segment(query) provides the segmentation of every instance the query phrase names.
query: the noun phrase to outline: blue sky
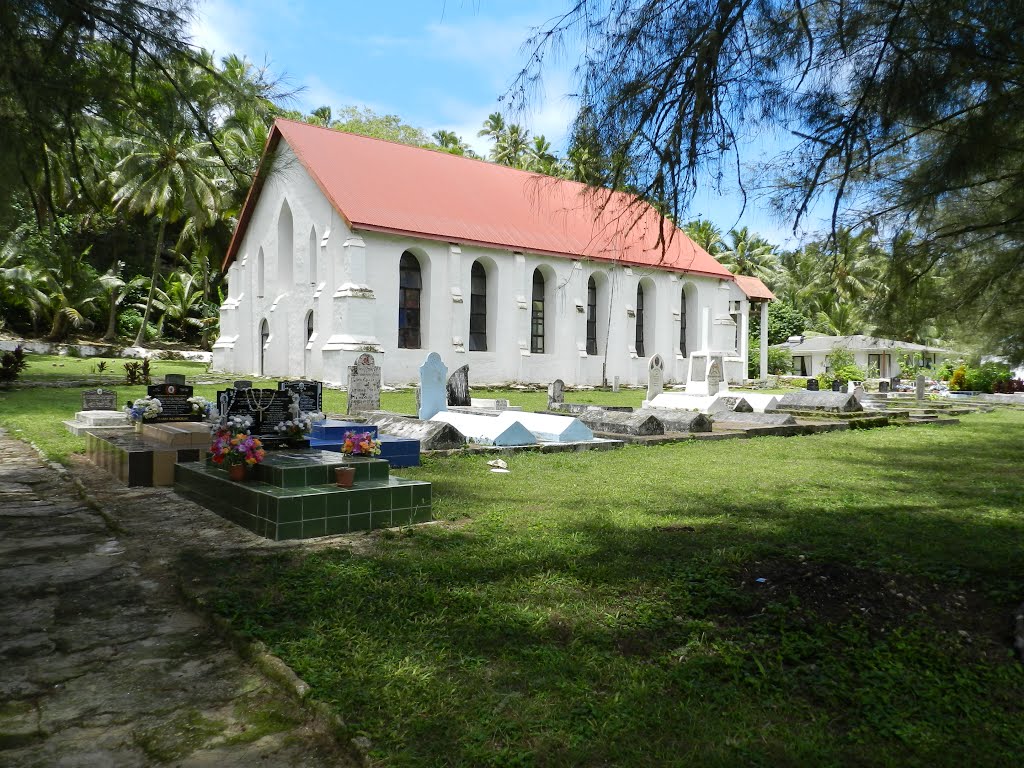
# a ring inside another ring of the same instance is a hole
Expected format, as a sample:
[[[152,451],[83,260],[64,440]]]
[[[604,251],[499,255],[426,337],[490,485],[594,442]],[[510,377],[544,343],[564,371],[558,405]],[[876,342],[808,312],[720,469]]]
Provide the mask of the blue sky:
[[[395,114],[430,133],[441,128],[454,131],[483,154],[490,146],[475,134],[489,113],[506,110],[508,90],[526,60],[522,47],[532,28],[541,25],[566,6],[566,0],[388,0],[353,2],[322,0],[198,0],[197,15],[191,30],[194,42],[222,55],[238,53],[286,78],[286,87],[299,90],[291,106],[307,112],[319,106],[363,105],[379,113]],[[536,133],[543,133],[558,151],[564,151],[567,133],[575,112],[573,72],[579,53],[569,49],[557,60],[547,60],[542,88],[526,112],[505,115]],[[726,229],[736,225],[740,207],[738,196],[724,187],[721,194],[710,190],[697,196],[690,209]],[[791,239],[790,227],[769,217],[764,204],[751,199],[740,222],[781,245]]]

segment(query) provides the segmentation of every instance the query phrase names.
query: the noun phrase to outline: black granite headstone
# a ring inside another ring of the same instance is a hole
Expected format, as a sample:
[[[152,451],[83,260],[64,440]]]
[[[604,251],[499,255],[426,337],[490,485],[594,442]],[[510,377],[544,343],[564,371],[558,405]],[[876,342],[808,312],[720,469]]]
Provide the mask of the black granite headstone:
[[[163,422],[174,422],[203,421],[203,414],[193,412],[192,404],[187,399],[193,396],[193,386],[185,384],[171,384],[166,383],[147,386],[147,397],[159,399],[162,407],[161,413],[149,421],[158,423]]]
[[[87,390],[82,393],[82,405],[81,410],[85,411],[90,410],[104,410],[113,411],[117,410],[117,397],[116,392],[109,390],[105,390],[100,388],[93,390]]]
[[[879,393],[888,393],[890,390],[890,382],[887,380],[880,380],[878,384],[879,388]]]
[[[448,379],[447,384],[447,406],[470,406],[471,402],[469,386],[469,368],[467,364],[454,371]]]
[[[246,416],[252,419],[250,430],[253,434],[274,434],[276,425],[293,417],[289,409],[292,404],[291,392],[284,390],[256,389],[231,389],[218,392],[219,411],[222,417]]]
[[[806,389],[809,391],[819,391],[819,381],[815,378],[808,378],[806,384]]]
[[[835,392],[839,392],[843,391],[844,387],[844,382],[838,379],[832,381],[831,386],[831,391]]]
[[[279,391],[296,392],[299,396],[299,405],[302,412],[322,412],[322,382],[316,381],[295,380],[278,382]]]

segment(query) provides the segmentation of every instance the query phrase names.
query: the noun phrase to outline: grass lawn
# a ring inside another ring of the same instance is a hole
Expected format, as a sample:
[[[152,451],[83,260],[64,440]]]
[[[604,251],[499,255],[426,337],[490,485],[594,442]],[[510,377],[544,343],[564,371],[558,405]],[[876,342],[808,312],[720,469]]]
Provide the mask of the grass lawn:
[[[444,524],[356,537],[358,548],[239,555],[224,563],[197,549],[182,564],[201,577],[213,604],[241,630],[268,643],[345,721],[350,734],[370,737],[375,766],[893,765],[948,766],[1014,764],[1024,752],[1024,668],[1011,654],[1011,617],[1024,592],[1024,412],[1002,411],[968,417],[960,427],[891,428],[801,437],[689,443],[578,454],[518,454],[507,458],[511,474],[489,474],[485,455],[433,459],[401,475],[434,482],[435,514]],[[81,389],[20,389],[0,394],[0,422],[61,459],[81,445],[55,425],[77,411]],[[639,404],[643,391],[570,393],[573,401]],[[546,394],[495,393],[533,410],[544,406]],[[412,412],[412,392],[385,393],[384,407]],[[343,411],[343,393],[324,392],[327,411]],[[119,387],[119,403],[145,389]],[[215,384],[197,391],[211,397]]]

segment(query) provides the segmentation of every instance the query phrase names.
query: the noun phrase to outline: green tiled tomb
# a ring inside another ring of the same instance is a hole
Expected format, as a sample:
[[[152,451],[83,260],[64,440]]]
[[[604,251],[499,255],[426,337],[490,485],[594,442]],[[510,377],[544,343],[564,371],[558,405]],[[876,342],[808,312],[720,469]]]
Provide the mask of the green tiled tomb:
[[[363,457],[351,457],[345,462],[339,453],[307,449],[268,452],[263,463],[254,467],[246,482],[229,481],[226,471],[209,462],[178,463],[175,468],[175,491],[261,536],[275,540],[307,538],[431,521],[431,486],[428,482],[406,480],[389,476],[389,463],[385,460]],[[355,484],[349,490],[335,485],[335,468],[347,464],[356,466]]]

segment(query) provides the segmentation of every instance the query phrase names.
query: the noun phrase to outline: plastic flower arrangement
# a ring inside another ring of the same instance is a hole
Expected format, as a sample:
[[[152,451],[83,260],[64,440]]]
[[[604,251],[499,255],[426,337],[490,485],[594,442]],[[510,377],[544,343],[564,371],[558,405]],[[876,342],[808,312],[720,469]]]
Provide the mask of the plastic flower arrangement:
[[[125,410],[130,420],[134,423],[155,418],[162,412],[162,405],[160,400],[156,398],[143,397],[129,403],[125,406]]]
[[[375,440],[371,432],[350,432],[344,434],[344,442],[341,447],[341,452],[348,455],[369,456],[373,456],[378,455],[381,451],[381,441]]]
[[[323,420],[325,418],[324,414],[317,412],[301,412],[297,418],[278,423],[274,429],[288,437],[299,438],[311,432],[313,423]]]
[[[208,418],[216,412],[214,403],[201,396],[188,397],[187,402],[191,404],[192,412],[200,415],[204,418]]]
[[[212,460],[215,464],[229,467],[243,463],[252,466],[263,461],[265,454],[260,440],[254,436],[243,432],[236,432],[228,426],[223,426],[213,434],[213,439],[210,450]]]

